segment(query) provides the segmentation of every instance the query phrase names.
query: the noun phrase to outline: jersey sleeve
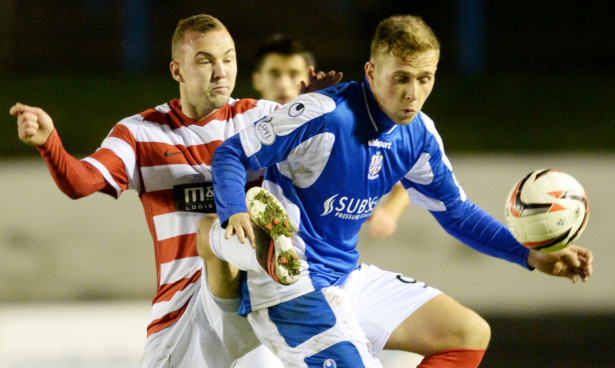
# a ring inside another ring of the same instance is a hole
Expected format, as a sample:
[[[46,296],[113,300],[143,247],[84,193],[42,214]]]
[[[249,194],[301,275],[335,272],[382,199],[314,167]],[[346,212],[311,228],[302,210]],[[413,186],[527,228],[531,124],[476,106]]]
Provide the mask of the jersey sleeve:
[[[90,164],[77,159],[66,151],[55,128],[46,143],[37,147],[40,153],[47,165],[53,179],[60,190],[72,199],[77,199],[91,194],[98,191],[101,191],[108,194],[112,193],[107,186],[103,177],[99,171]]]
[[[114,145],[109,143],[117,128],[117,126],[104,141],[102,147],[91,155],[81,160],[77,159],[66,151],[56,130],[54,130],[46,143],[37,148],[44,159],[53,178],[60,190],[72,199],[82,198],[98,191],[118,198],[123,190],[128,188],[129,178],[124,161],[111,147]],[[124,140],[125,150],[131,145]],[[134,146],[130,150],[134,153]]]
[[[442,141],[431,121],[426,118],[427,133],[422,153],[416,163],[402,181],[410,197],[410,202],[414,205],[419,205],[429,210],[442,227],[450,234],[465,244],[480,252],[518,264],[525,268],[532,269],[527,263],[529,249],[520,244],[512,235],[506,227],[468,199],[455,177],[451,164],[444,152]]]
[[[140,180],[137,162],[137,144],[133,132],[137,131],[139,126],[138,121],[132,117],[123,120],[114,127],[109,134],[103,141],[100,148],[93,154],[83,160],[96,168],[103,176],[107,184],[112,189],[114,197],[118,198],[124,190],[133,189],[140,192]]]

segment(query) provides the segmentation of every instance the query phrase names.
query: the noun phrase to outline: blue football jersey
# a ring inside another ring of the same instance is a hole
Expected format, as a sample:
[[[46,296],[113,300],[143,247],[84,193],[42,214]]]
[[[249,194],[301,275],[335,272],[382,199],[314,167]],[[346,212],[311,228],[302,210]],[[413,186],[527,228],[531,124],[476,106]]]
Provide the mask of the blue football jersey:
[[[372,94],[368,81],[348,82],[314,93],[302,95],[225,142],[215,151],[213,165],[214,194],[220,219],[224,225],[232,214],[246,211],[244,188],[246,170],[267,168],[263,185],[281,201],[299,232],[293,240],[302,264],[302,275],[298,282],[290,286],[282,286],[271,281],[268,275],[249,272],[244,283],[242,313],[276,304],[314,290],[342,282],[358,265],[357,239],[361,227],[382,197],[398,182],[402,182],[410,197],[411,203],[428,209],[448,232],[468,245],[485,253],[527,266],[527,249],[518,243],[505,227],[469,200],[455,178],[452,167],[444,152],[442,141],[431,118],[421,112],[407,125],[397,125],[382,112]]]

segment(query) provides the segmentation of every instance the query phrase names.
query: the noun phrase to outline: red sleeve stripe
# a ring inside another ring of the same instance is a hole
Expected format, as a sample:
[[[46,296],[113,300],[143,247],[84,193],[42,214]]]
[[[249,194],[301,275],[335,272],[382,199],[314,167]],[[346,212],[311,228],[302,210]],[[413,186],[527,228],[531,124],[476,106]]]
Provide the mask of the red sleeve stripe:
[[[142,119],[159,123],[160,124],[168,124],[168,115],[167,115],[170,110],[170,108],[167,104],[163,104],[158,106],[154,108],[149,109],[139,114],[142,118]]]
[[[117,138],[125,142],[130,146],[134,148],[136,145],[135,133],[136,133],[138,125],[140,121],[134,117],[130,117],[123,120],[114,126],[114,127],[107,137],[108,138]],[[135,127],[132,129],[129,127]]]
[[[120,197],[122,190],[111,174],[103,164],[96,160],[91,157],[87,157],[81,160],[90,164],[96,168],[103,176],[105,180],[115,191],[115,198],[117,199]]]
[[[129,179],[129,187],[136,190],[138,193],[139,189],[139,177],[136,159],[136,147],[131,145],[122,139],[115,137],[108,137],[103,142],[100,149],[107,149],[113,151],[123,162],[126,174]]]

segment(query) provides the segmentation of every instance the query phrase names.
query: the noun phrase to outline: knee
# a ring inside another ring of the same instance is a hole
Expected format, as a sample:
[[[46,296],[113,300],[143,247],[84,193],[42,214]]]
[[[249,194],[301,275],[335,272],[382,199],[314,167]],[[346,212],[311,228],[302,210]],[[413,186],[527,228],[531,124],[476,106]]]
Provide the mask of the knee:
[[[459,335],[459,343],[458,347],[483,350],[487,348],[491,337],[491,329],[488,323],[479,315],[472,311],[472,317],[468,318]]]
[[[210,232],[213,224],[217,218],[217,216],[212,214],[206,214],[199,222],[198,227],[196,235],[196,244],[198,255],[206,261],[210,259],[215,256],[211,250],[210,246],[209,237]]]

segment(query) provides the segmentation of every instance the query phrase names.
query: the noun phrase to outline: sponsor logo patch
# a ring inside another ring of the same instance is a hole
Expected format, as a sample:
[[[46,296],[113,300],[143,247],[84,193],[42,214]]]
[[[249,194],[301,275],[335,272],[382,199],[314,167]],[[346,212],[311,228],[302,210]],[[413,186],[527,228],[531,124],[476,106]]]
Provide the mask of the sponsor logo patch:
[[[276,138],[275,132],[273,126],[271,122],[274,119],[270,117],[269,118],[265,118],[257,123],[255,127],[257,137],[261,143],[265,145],[269,145],[273,144]]]
[[[379,201],[379,197],[369,198],[365,199],[359,198],[350,198],[345,196],[339,197],[339,194],[335,194],[326,200],[323,205],[324,210],[321,216],[325,216],[333,213],[336,218],[351,220],[358,220],[366,218],[370,216]]]
[[[207,213],[216,213],[216,207],[213,192],[213,183],[189,183],[191,184],[175,185],[173,188],[174,199],[176,211]]]

